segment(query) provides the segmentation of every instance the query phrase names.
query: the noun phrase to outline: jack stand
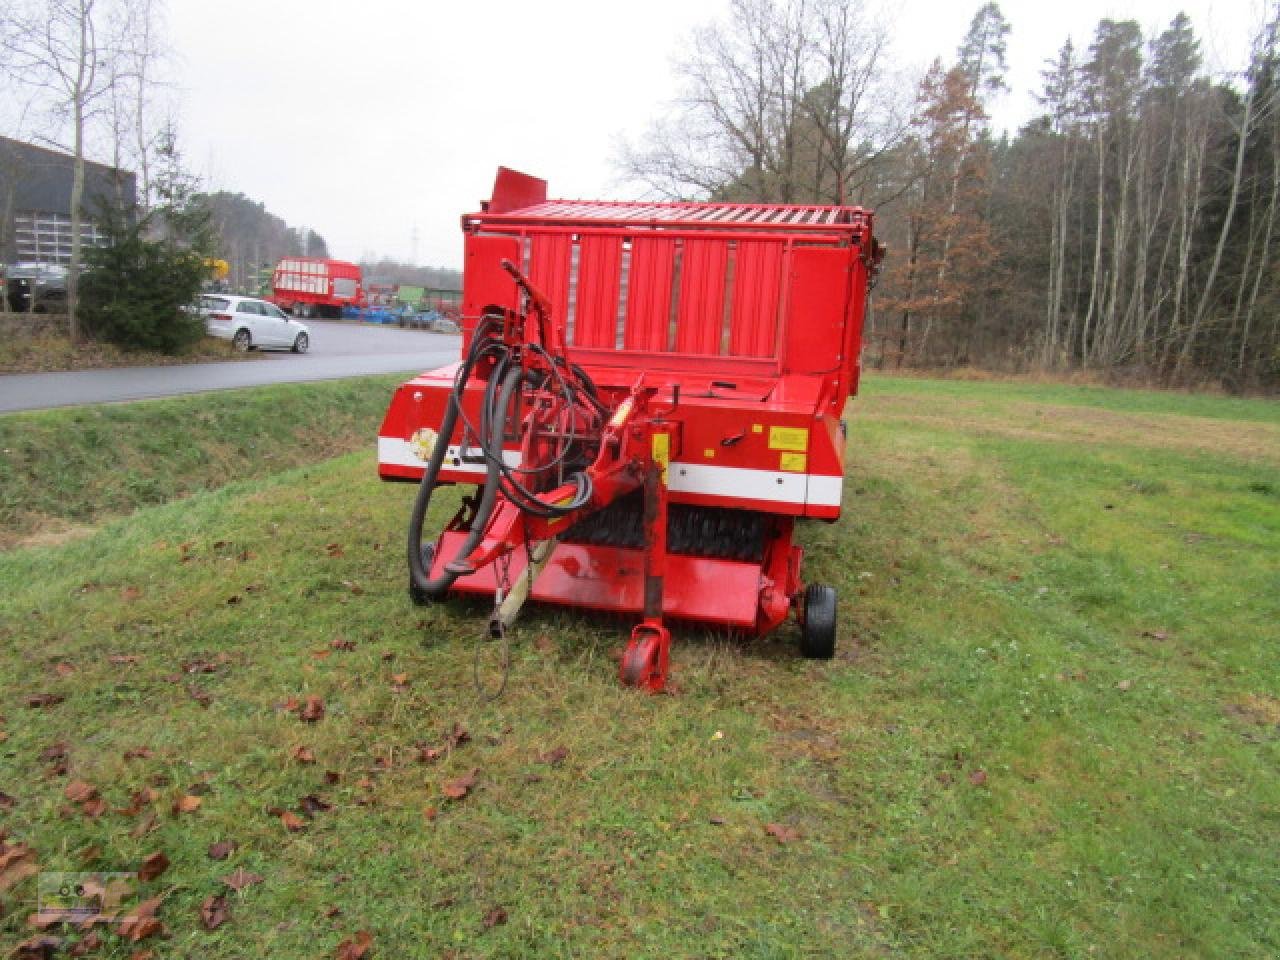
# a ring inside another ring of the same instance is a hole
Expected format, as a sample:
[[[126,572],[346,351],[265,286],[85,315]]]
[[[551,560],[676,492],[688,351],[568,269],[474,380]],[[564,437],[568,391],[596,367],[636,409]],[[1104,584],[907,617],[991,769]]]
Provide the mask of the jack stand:
[[[662,459],[656,458],[649,463],[644,482],[644,521],[646,530],[645,577],[643,621],[634,628],[620,665],[620,679],[626,685],[657,693],[665,689],[668,676],[670,636],[662,621],[664,582],[667,554],[667,492],[665,455],[669,434],[654,434],[654,448],[663,452]]]

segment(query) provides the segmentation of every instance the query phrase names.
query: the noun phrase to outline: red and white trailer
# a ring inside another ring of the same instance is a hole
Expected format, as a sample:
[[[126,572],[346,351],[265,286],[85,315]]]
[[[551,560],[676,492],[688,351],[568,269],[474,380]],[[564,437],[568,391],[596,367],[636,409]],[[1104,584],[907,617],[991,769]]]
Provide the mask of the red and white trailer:
[[[297,257],[286,257],[279,261],[273,273],[271,302],[299,317],[339,317],[344,306],[362,306],[365,301],[361,268],[358,264],[332,259]]]
[[[841,413],[857,387],[865,300],[881,252],[872,235],[872,213],[856,207],[547,200],[546,182],[503,168],[482,211],[464,217],[463,361],[422,374],[398,388],[379,433],[378,458],[381,478],[422,482],[409,533],[410,592],[420,603],[452,593],[495,594],[494,628],[499,631],[524,599],[640,615],[622,666],[623,681],[657,691],[666,682],[668,637],[663,617],[767,632],[794,611],[802,623],[801,649],[809,657],[830,657],[834,652],[836,600],[833,588],[802,585],[802,548],[792,539],[797,518],[833,520],[840,516],[846,445]],[[434,543],[421,542],[422,515],[436,485],[475,484],[478,490]]]

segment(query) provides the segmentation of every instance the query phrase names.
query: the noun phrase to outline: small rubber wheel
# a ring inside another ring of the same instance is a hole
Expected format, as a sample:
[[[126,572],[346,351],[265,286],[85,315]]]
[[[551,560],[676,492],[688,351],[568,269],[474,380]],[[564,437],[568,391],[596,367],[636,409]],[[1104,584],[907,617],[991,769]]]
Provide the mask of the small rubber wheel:
[[[646,686],[656,664],[658,650],[656,637],[647,636],[642,640],[628,646],[620,666],[620,677],[624,685],[638,688]]]
[[[427,592],[417,587],[410,576],[408,590],[411,601],[418,606],[428,606],[431,602],[431,598]],[[429,576],[434,560],[436,549],[434,544],[424,544],[421,551],[423,566]]]
[[[238,352],[247,352],[251,347],[251,336],[248,330],[242,328],[236,332],[233,338],[233,347]]]
[[[804,616],[802,625],[800,649],[804,657],[812,659],[830,659],[834,656],[836,640],[837,596],[834,588],[826,585],[812,584],[806,589],[804,597]]]
[[[294,342],[292,347],[292,351],[297,354],[302,354],[306,353],[309,347],[309,339],[306,333],[299,333]]]

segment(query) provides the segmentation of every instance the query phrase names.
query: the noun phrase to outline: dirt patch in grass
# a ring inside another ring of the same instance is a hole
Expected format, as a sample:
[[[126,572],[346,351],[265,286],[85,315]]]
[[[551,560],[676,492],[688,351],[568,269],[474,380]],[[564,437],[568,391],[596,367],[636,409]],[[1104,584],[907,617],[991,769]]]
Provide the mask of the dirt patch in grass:
[[[76,345],[65,335],[52,332],[42,332],[33,335],[15,334],[0,341],[0,373],[41,373],[118,367],[179,365],[192,363],[255,360],[263,355],[256,352],[239,353],[233,350],[229,342],[210,337],[204,338],[182,353],[174,355],[142,350],[126,351],[112,344],[92,340]]]
[[[1260,726],[1273,726],[1280,727],[1280,698],[1264,694],[1248,694],[1227,705],[1226,712],[1246,722]]]

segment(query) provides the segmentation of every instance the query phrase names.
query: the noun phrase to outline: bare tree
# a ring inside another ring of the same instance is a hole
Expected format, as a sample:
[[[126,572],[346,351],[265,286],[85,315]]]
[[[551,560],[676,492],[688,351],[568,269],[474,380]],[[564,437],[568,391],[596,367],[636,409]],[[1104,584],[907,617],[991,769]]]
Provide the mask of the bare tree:
[[[125,1],[93,0],[12,0],[0,15],[0,63],[15,82],[36,90],[52,115],[69,125],[73,170],[70,204],[71,251],[67,294],[70,336],[74,343],[81,338],[76,308],[82,253],[82,233],[86,154],[90,126],[108,110],[111,91],[129,72],[125,62],[129,38]]]

